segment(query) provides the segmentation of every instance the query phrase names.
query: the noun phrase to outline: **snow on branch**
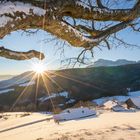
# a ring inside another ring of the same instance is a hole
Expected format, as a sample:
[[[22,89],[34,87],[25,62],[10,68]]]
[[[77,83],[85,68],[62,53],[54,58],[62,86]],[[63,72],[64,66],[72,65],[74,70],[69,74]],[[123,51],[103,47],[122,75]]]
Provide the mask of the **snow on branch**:
[[[58,38],[68,42],[71,46],[76,47],[81,47],[87,50],[91,50],[94,47],[100,46],[101,42],[105,42],[105,43],[109,49],[110,47],[107,39],[112,35],[130,26],[134,21],[140,17],[140,2],[139,0],[130,8],[126,6],[126,9],[122,8],[123,9],[112,9],[105,5],[103,0],[95,0],[96,7],[90,0],[30,0],[32,1],[26,0],[3,0],[5,1],[0,3],[0,39],[3,39],[7,35],[14,31],[20,30],[35,29],[42,29],[48,32]],[[39,58],[39,52],[34,51],[24,52],[14,52],[1,47],[0,52],[0,56],[12,59],[21,60],[25,60],[24,55],[29,59],[35,57]],[[104,22],[106,21],[114,24],[106,26],[104,25],[99,29],[100,24],[95,24],[98,23]],[[137,26],[131,25],[134,31],[139,31],[139,27]],[[68,20],[65,18],[72,18],[74,21],[74,25]],[[92,26],[85,23],[81,23],[81,21],[92,22]],[[44,2],[46,2],[46,6],[44,6]]]
[[[20,18],[20,16],[17,16],[16,13],[24,13],[24,18],[27,18],[25,17],[31,15],[44,16],[46,12],[47,11],[43,9],[35,6],[32,6],[31,4],[20,2],[9,2],[11,1],[7,2],[0,3],[0,27],[4,27],[7,23]],[[16,14],[16,19],[15,17]]]
[[[31,50],[27,52],[19,52],[10,50],[3,47],[0,47],[0,56],[10,59],[19,60],[27,60],[33,58],[44,59],[45,55],[44,57],[44,54],[34,50]]]

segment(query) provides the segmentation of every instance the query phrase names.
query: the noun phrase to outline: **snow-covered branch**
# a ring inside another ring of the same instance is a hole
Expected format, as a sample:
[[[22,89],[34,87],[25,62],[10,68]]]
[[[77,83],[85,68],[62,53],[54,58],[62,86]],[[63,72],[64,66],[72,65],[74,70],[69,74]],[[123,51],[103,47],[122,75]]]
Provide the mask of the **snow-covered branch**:
[[[27,52],[19,52],[10,50],[3,47],[0,47],[0,56],[3,57],[10,59],[19,60],[27,60],[33,58],[44,59],[44,54],[41,53],[37,51],[33,50],[31,50]]]
[[[86,49],[90,49],[99,45],[103,41],[105,41],[108,48],[107,38],[113,34],[118,32],[128,27],[130,27],[130,23],[134,23],[132,22],[140,17],[140,0],[135,0],[135,4],[132,8],[112,9],[107,7],[103,5],[101,0],[96,0],[96,6],[91,3],[87,3],[91,0],[83,1],[85,0],[19,0],[5,0],[0,3],[0,39],[3,39],[7,35],[14,31],[20,30],[35,29],[42,29],[50,33],[60,39],[67,41],[71,46],[78,47],[82,47]],[[101,28],[101,29],[97,28],[98,26],[94,23],[94,29],[89,27],[85,24],[80,24],[79,20],[83,20],[95,22],[102,22],[106,21],[109,22],[113,22],[112,26],[107,25],[105,29]],[[1,56],[12,59],[17,59],[17,57],[11,57],[10,53],[1,53]],[[29,55],[33,52],[34,56],[38,58],[38,54],[32,51],[30,52],[25,54],[29,54],[28,58],[30,59],[33,55]],[[67,17],[71,17],[75,22],[74,26],[71,22],[64,19]],[[20,55],[19,59],[21,60],[23,57]],[[6,51],[4,48],[0,51]],[[18,54],[18,52],[15,53]],[[78,24],[77,23],[78,20]]]

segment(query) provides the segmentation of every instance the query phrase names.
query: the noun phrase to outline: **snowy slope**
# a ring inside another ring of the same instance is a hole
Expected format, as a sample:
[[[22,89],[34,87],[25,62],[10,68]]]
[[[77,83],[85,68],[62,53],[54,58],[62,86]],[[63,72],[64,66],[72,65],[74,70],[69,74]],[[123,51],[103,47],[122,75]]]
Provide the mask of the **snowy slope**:
[[[10,91],[14,91],[14,89],[6,89],[4,90],[0,90],[0,94],[7,93]]]
[[[133,92],[129,92],[128,95],[131,96],[135,97],[140,96],[140,91],[135,91]]]
[[[130,98],[131,97],[139,97],[140,95],[140,91],[136,91],[134,92],[130,92],[129,91],[128,96],[114,96],[108,97],[104,97],[97,99],[91,101],[95,103],[98,105],[102,105],[106,102],[110,100],[115,100],[119,102],[124,102]]]
[[[30,81],[33,76],[33,73],[31,72],[26,72],[22,74],[14,77],[10,79],[2,81],[0,81],[0,89],[2,89],[10,87],[15,85],[19,85],[27,82]]]
[[[35,81],[30,81],[32,82],[27,82],[19,85],[20,87],[24,87],[32,85],[36,84],[35,83]]]
[[[119,59],[115,61],[109,60],[100,59],[96,61],[95,61],[93,65],[87,66],[90,67],[95,67],[108,66],[106,67],[113,66],[118,66],[130,64],[135,64],[140,62],[138,61],[139,62],[133,61],[131,61],[123,59]]]
[[[0,81],[7,80],[15,76],[13,75],[0,75]]]
[[[66,91],[62,91],[64,92],[57,93],[53,93],[49,96],[46,96],[39,98],[39,101],[43,102],[49,100],[49,99],[57,97],[62,96],[66,98],[68,98],[69,93]]]
[[[131,113],[107,112],[106,112],[95,118],[93,117],[88,118],[84,119],[75,120],[64,122],[60,122],[60,125],[56,124],[53,120],[48,121],[46,120],[52,117],[52,116],[46,114],[40,113],[32,113],[31,115],[23,117],[20,117],[19,113],[5,113],[12,116],[6,116],[9,118],[6,120],[0,119],[0,131],[4,130],[8,130],[0,134],[0,140],[59,140],[57,139],[64,140],[78,140],[82,139],[89,140],[93,139],[98,140],[139,140],[140,124],[139,126],[140,122],[139,115],[140,117],[140,112]],[[11,128],[11,131],[6,129]],[[20,113],[21,115],[24,113]]]
[[[113,66],[118,66],[132,64],[140,63],[139,61],[131,61],[123,59],[119,59],[115,61],[102,59],[100,59],[96,61],[95,60],[94,64],[93,64],[87,67],[99,67],[104,66],[108,67]]]

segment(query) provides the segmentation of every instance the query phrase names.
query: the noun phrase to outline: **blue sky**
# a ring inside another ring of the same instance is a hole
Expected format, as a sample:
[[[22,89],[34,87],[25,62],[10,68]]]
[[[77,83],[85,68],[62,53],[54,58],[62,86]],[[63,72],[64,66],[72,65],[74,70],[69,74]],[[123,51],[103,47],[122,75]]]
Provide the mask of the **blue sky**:
[[[46,33],[42,31],[40,31],[36,34],[29,36],[21,31],[18,31],[6,36],[3,40],[0,40],[0,46],[3,46],[10,49],[18,51],[27,51],[32,49],[39,50],[40,50],[41,47],[44,54],[45,52],[46,58],[44,62],[49,65],[47,65],[47,69],[56,69],[60,67],[60,54],[59,52],[55,53],[58,48],[59,44],[56,46],[54,46],[54,41],[53,41],[49,43],[45,43],[40,40],[46,39],[50,36]],[[113,48],[110,50],[103,48],[102,51],[96,48],[94,50],[94,57],[92,61],[96,61],[96,60],[101,58],[104,59],[114,60],[121,59],[135,60],[136,61],[140,60],[140,48],[125,48],[121,46],[117,47],[119,48]],[[31,63],[32,61],[36,61],[38,60],[34,59],[26,61],[22,61],[10,60],[0,57],[0,75],[10,74],[12,75],[19,74],[26,71],[31,70]],[[135,34],[133,33],[129,30],[123,30],[125,31],[121,31],[120,36],[124,38],[127,42],[131,43],[138,44],[140,45],[140,40],[139,36],[140,34],[136,33]],[[76,57],[80,51],[82,49],[71,47],[65,47],[65,56],[68,57]],[[64,56],[63,59],[65,58]]]

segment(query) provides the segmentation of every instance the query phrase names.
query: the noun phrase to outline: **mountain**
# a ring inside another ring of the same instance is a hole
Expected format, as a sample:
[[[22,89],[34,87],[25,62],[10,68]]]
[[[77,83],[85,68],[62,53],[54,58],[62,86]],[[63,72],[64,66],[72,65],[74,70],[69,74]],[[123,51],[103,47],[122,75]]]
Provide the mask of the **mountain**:
[[[133,91],[140,90],[140,62],[135,64],[124,65],[113,67],[115,66],[105,67],[99,67],[68,69],[55,71],[53,74],[47,71],[46,70],[46,74],[50,77],[44,76],[45,80],[45,85],[43,81],[43,80],[40,79],[40,83],[38,86],[38,93],[37,97],[41,103],[39,103],[40,109],[45,108],[46,110],[46,105],[49,111],[51,106],[50,107],[51,101],[48,97],[49,94],[52,99],[54,104],[61,105],[74,104],[81,100],[83,101],[87,101],[102,97],[120,95],[126,95],[127,93],[127,88],[130,88],[132,92]],[[30,79],[31,81],[31,76],[24,76],[30,74],[33,76],[33,72],[27,72],[12,78],[10,80],[2,81],[0,83],[1,88],[0,93],[0,105],[6,105],[11,106],[22,92],[22,97],[19,102],[23,104],[24,102],[24,106],[27,106],[35,102],[36,92],[36,84],[34,83],[30,84],[27,90],[23,92],[23,91],[27,86],[27,82],[28,84]],[[66,91],[67,91],[67,97],[63,96],[58,93]],[[6,88],[2,88],[1,84],[2,85],[5,85]],[[12,86],[6,85],[7,83],[12,84]],[[57,96],[57,94],[61,95],[62,96]],[[16,80],[20,80],[17,83]],[[45,88],[47,85],[47,89]],[[51,78],[52,80],[49,79]]]
[[[0,75],[0,81],[9,79],[15,76],[13,75]]]
[[[30,80],[33,75],[33,72],[29,71],[30,72],[26,72],[20,75],[16,76],[12,77],[14,76],[11,76],[12,78],[9,77],[7,80],[5,76],[1,82],[0,80],[0,89],[4,89],[15,85],[17,84],[21,84],[25,82]]]
[[[112,66],[118,66],[132,64],[140,63],[140,61],[131,61],[123,59],[119,59],[115,61],[100,59],[96,61],[95,60],[94,64],[93,64],[87,67],[94,67],[107,66],[107,67]]]

